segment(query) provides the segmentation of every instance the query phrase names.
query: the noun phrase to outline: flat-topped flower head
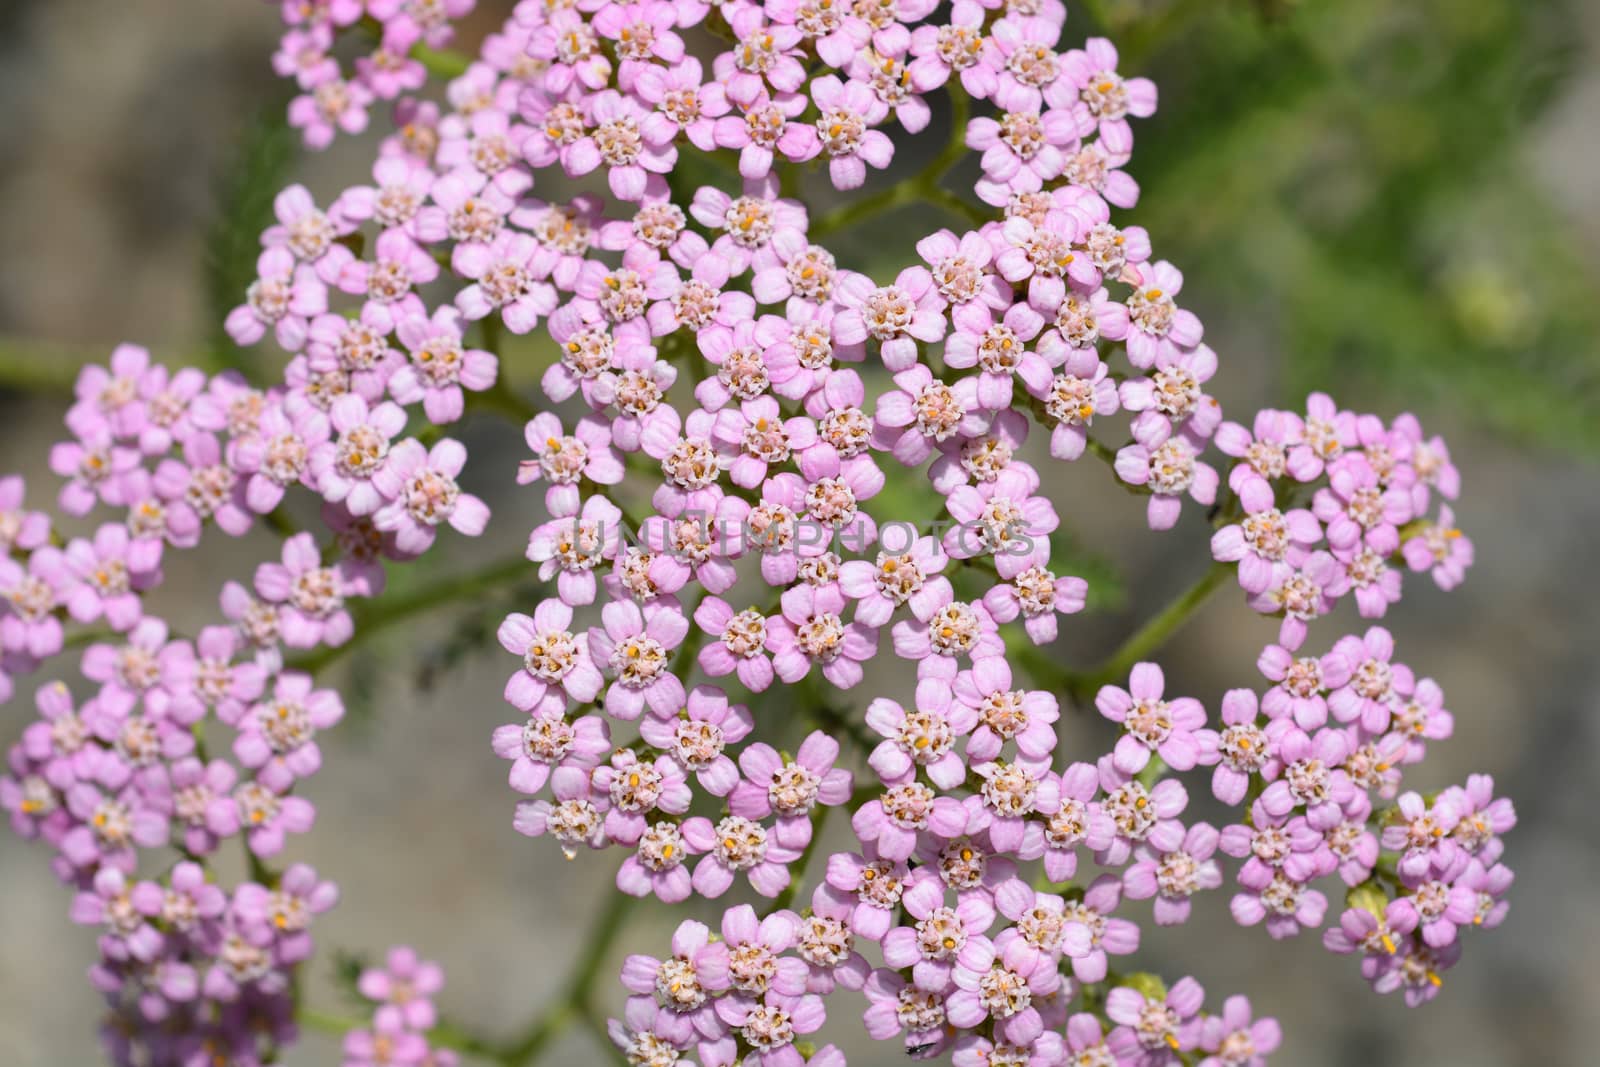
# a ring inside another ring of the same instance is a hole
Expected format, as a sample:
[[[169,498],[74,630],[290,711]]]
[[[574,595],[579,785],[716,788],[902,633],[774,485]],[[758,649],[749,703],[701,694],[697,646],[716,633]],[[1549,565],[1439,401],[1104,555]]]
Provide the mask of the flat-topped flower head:
[[[344,702],[312,674],[366,626],[493,593],[500,645],[517,657],[503,695],[519,712],[490,735],[517,799],[511,827],[575,855],[613,848],[611,892],[676,905],[748,885],[768,903],[680,924],[665,959],[630,954],[621,974],[630,1000],[605,1033],[635,1067],[844,1067],[843,1052],[814,1044],[826,995],[859,994],[868,1035],[965,1067],[1262,1063],[1281,1037],[1239,997],[1204,1017],[1198,984],[1109,968],[1141,942],[1120,901],[1153,899],[1156,929],[1187,920],[1194,894],[1221,886],[1217,850],[1237,861],[1234,920],[1285,939],[1327,917],[1319,880],[1339,876],[1351,904],[1324,943],[1355,955],[1373,988],[1422,1004],[1462,954],[1463,928],[1498,925],[1514,875],[1501,861],[1516,812],[1485,777],[1425,795],[1415,766],[1455,729],[1440,686],[1399,664],[1378,628],[1303,654],[1310,628],[1350,595],[1364,619],[1387,614],[1409,568],[1453,588],[1474,558],[1451,508],[1461,484],[1447,448],[1415,419],[1344,410],[1319,392],[1304,409],[1226,422],[1212,382],[1225,360],[1181,301],[1184,277],[1133,218],[1132,121],[1153,112],[1157,94],[1098,37],[1073,48],[1059,0],[775,0],[761,5],[629,0],[529,0],[424,101],[467,0],[286,0],[275,70],[297,84],[288,122],[316,147],[394,107],[371,168],[321,206],[298,184],[276,196],[254,275],[222,325],[243,346],[271,335],[290,358],[266,380],[166,366],[129,344],[79,374],[51,467],[65,481],[56,503],[90,524],[62,531],[24,505],[21,479],[0,477],[0,692],[71,645],[89,689],[47,684],[0,777],[0,804],[19,834],[48,843],[77,920],[100,932],[92,983],[114,1007],[107,1041],[119,1062],[262,1061],[286,1054],[316,923],[338,890],[284,851],[316,821],[303,787],[321,768]],[[1095,577],[1069,524],[1087,501],[1053,464],[1092,454],[1143,504],[1150,529],[1175,528],[1186,495],[1210,529],[1212,570],[1097,667],[1056,662]],[[489,492],[445,428],[470,412],[520,424],[529,450],[509,477],[530,484],[526,574],[499,562],[432,586],[401,576],[447,525],[467,537],[487,533]],[[1198,701],[1167,696],[1153,647],[1233,577],[1253,611],[1280,620],[1257,665],[1269,688],[1227,690],[1214,730]],[[374,1010],[344,1036],[350,1066],[446,1067],[479,1039],[438,1026],[439,970],[402,948],[355,982]],[[152,613],[149,595],[214,528],[238,537],[261,525],[284,542],[245,585],[223,587],[223,624],[185,635]],[[965,225],[904,235],[895,275],[860,268],[895,261],[894,240],[855,263],[868,215],[920,197]],[[939,113],[955,117],[926,174],[853,196]],[[1079,759],[1064,753],[1060,702],[1089,694],[1118,731]],[[1202,768],[1218,800],[1248,809],[1221,829],[1183,818],[1189,775]],[[468,619],[417,667],[422,682],[465,652],[479,629]],[[549,339],[534,395],[503,333]],[[211,861],[233,836],[250,855],[248,878]],[[738,151],[738,180],[702,165],[718,150]],[[855,842],[818,857],[826,819]],[[548,178],[602,186],[550,199]],[[1227,493],[1205,452],[1229,456]]]

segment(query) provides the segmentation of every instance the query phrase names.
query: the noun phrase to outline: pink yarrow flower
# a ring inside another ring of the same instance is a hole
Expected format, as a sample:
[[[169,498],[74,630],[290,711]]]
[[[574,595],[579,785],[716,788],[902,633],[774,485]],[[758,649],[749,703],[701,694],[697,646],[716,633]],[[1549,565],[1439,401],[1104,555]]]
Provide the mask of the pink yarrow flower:
[[[1133,667],[1128,690],[1109,684],[1100,690],[1095,703],[1103,716],[1124,726],[1125,732],[1114,748],[1114,762],[1119,771],[1132,776],[1142,770],[1153,754],[1158,754],[1169,767],[1180,771],[1192,769],[1204,753],[1217,749],[1215,732],[1203,729],[1206,720],[1204,708],[1193,698],[1163,699],[1164,679],[1160,666],[1153,663],[1140,663]]]

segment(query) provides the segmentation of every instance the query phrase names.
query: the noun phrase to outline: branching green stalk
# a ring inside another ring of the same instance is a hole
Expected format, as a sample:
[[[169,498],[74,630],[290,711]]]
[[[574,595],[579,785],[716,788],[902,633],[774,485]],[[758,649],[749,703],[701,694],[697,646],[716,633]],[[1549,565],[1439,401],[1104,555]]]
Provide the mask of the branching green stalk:
[[[411,56],[423,64],[430,74],[443,78],[452,79],[462,76],[468,70],[472,61],[470,56],[457,51],[431,48],[421,42],[411,49]]]
[[[811,716],[817,724],[842,739],[848,739],[863,753],[869,753],[881,739],[867,731],[865,726],[826,702],[813,684],[809,684],[809,677],[799,685],[803,711]]]
[[[670,671],[680,678],[686,678],[696,662],[699,651],[706,637],[706,632],[698,625],[692,625],[671,660]],[[703,591],[693,605],[686,610],[686,617],[693,621],[695,613],[708,594]]]
[[[463,575],[447,576],[409,593],[384,598],[370,606],[364,603],[356,606],[356,628],[351,640],[337,647],[324,647],[290,662],[289,668],[315,673],[333,663],[376,634],[410,618],[458,600],[470,599],[492,591],[506,583],[527,575],[533,566],[523,555],[504,559]]]
[[[1116,450],[1091,437],[1086,440],[1086,451],[1110,466],[1115,467]]]
[[[340,1016],[312,1008],[301,1008],[296,1017],[296,1022],[307,1029],[335,1036],[341,1036],[352,1030],[361,1029],[366,1025],[365,1021]]]
[[[591,1003],[601,967],[624,929],[628,913],[637,902],[635,898],[620,893],[608,895],[606,907],[593,923],[584,951],[561,986],[564,995],[529,1022],[519,1035],[503,1045],[478,1036],[458,1024],[445,1020],[426,1034],[429,1043],[506,1067],[523,1067],[536,1061],[545,1050],[575,1022],[590,1028],[603,1049],[611,1049],[603,1017]],[[369,1023],[302,1006],[296,1019],[307,1028],[338,1036],[366,1027]]]
[[[1223,583],[1234,571],[1230,564],[1215,561],[1196,583],[1177,597],[1165,608],[1126,639],[1120,647],[1097,668],[1080,677],[1071,689],[1077,697],[1090,697],[1100,686],[1125,677],[1134,664],[1147,658],[1165,643]]]
[[[481,410],[501,415],[520,426],[524,425],[539,413],[540,409],[511,388],[503,372],[498,375],[494,385],[487,390],[466,393],[468,410]]]
[[[584,952],[563,984],[565,995],[529,1024],[520,1037],[499,1051],[495,1058],[508,1067],[522,1067],[535,1061],[548,1043],[557,1037],[572,1023],[593,1015],[590,1003],[600,968],[625,927],[627,915],[637,902],[635,898],[619,892],[607,895],[605,908],[593,924]],[[609,1040],[602,1042],[605,1047],[610,1048]]]

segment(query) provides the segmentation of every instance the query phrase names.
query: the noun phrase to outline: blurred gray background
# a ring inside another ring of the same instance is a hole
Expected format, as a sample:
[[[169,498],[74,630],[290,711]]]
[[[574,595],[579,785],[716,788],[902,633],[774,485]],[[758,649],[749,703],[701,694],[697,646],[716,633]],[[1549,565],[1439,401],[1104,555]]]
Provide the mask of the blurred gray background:
[[[1567,1064],[1593,1062],[1593,1006],[1600,997],[1598,767],[1600,763],[1600,567],[1595,279],[1600,268],[1600,5],[1458,0],[1410,4],[1104,2],[1071,7],[1068,40],[1109,24],[1131,62],[1160,80],[1164,106],[1132,168],[1147,190],[1138,218],[1189,276],[1184,300],[1204,317],[1224,367],[1214,389],[1235,417],[1313,384],[1388,415],[1410,405],[1449,440],[1467,487],[1458,511],[1479,559],[1464,588],[1446,597],[1418,578],[1388,620],[1404,660],[1442,683],[1458,729],[1420,772],[1433,787],[1484,769],[1516,800],[1521,820],[1505,857],[1519,872],[1509,921],[1491,936],[1474,936],[1436,1003],[1416,1012],[1368,993],[1352,961],[1328,956],[1314,936],[1283,945],[1231,925],[1224,891],[1202,901],[1188,927],[1147,939],[1146,969],[1198,975],[1216,1003],[1238,990],[1285,1024],[1285,1062],[1298,1065]],[[267,64],[278,30],[276,6],[245,0],[12,0],[0,5],[0,406],[7,421],[4,468],[35,475],[34,501],[46,494],[45,450],[58,435],[63,367],[132,339],[174,363],[205,347],[216,330],[205,268],[217,210],[252,123],[285,99]],[[345,903],[317,927],[321,947],[373,954],[405,941],[448,968],[447,1014],[501,1036],[553,998],[610,881],[614,855],[561,862],[555,848],[514,834],[504,766],[487,747],[491,728],[514,717],[498,696],[508,665],[496,652],[460,661],[418,688],[414,671],[459,625],[448,612],[407,626],[341,669],[363,712],[325,743],[326,767],[307,790],[321,810],[317,831],[288,851],[342,884]],[[43,853],[0,834],[0,1059],[6,1067],[58,1067],[96,1062],[97,1001],[82,976],[94,953],[91,934],[72,927]],[[1143,509],[1088,465],[1063,475],[1080,539],[1127,575],[1125,596],[1064,628],[1069,656],[1089,664],[1206,566],[1205,530],[1193,517],[1169,536],[1128,537]],[[1164,654],[1170,685],[1214,705],[1226,687],[1257,684],[1253,659],[1274,628],[1221,595]],[[484,545],[444,551],[445,565],[514,553],[537,515],[538,494],[511,492],[521,435],[507,425],[469,423],[462,432],[475,452],[468,482],[497,512]],[[205,622],[222,572],[244,577],[272,544],[210,537],[197,566],[174,566],[160,607],[183,622]],[[321,200],[364,173],[370,139],[293,163]],[[896,1048],[864,1042],[851,996],[835,997],[829,1031],[860,1065],[903,1062]],[[680,914],[658,906],[638,910],[621,944],[655,954]],[[0,714],[0,740],[9,745],[31,714],[28,685]],[[287,1058],[292,1065],[338,1063],[333,1043],[313,1036]],[[586,1035],[572,1031],[545,1062],[595,1062]],[[344,1010],[321,962],[313,1002]],[[1092,724],[1071,722],[1065,743],[1090,746]],[[1341,632],[1331,622],[1314,631],[1314,647]]]

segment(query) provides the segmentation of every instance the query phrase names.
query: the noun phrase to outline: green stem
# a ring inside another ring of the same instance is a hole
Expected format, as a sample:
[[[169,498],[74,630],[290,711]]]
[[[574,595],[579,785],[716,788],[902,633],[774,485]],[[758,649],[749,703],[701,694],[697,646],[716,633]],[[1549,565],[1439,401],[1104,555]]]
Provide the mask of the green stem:
[[[74,631],[66,635],[62,643],[63,652],[85,647],[95,643],[117,641],[118,637],[115,632],[103,627],[92,627]]]
[[[605,962],[611,948],[623,931],[628,913],[637,899],[621,893],[608,893],[604,909],[591,928],[584,952],[575,964],[563,986],[566,994],[531,1023],[521,1036],[503,1049],[497,1058],[508,1067],[522,1067],[535,1061],[548,1043],[560,1035],[571,1022],[593,1015],[589,1005],[600,968]]]
[[[981,208],[950,191],[941,187],[931,187],[923,190],[923,200],[944,208],[951,214],[961,217],[974,226],[979,227],[992,220],[992,216]]]
[[[697,664],[697,656],[707,634],[698,624],[691,627],[672,658],[670,669],[672,673],[681,679],[686,679]],[[692,620],[696,611],[707,594],[702,592],[700,596],[686,612],[687,617]]]
[[[969,152],[966,137],[970,108],[966,94],[957,83],[950,83],[946,89],[951,108],[951,135],[940,153],[925,171],[924,176],[930,184],[935,184]]]
[[[431,48],[424,43],[419,42],[411,48],[409,55],[421,63],[432,75],[452,79],[463,75],[471,65],[472,57],[464,53],[448,50]],[[359,27],[376,40],[382,41],[384,27],[377,19],[369,15],[362,18]]]
[[[533,566],[523,555],[501,560],[464,575],[447,576],[409,593],[383,598],[380,602],[358,605],[355,633],[351,640],[337,647],[324,647],[290,662],[289,668],[315,673],[341,658],[364,640],[409,618],[457,600],[468,599],[490,592],[530,572]]]
[[[501,415],[520,425],[524,425],[539,413],[540,409],[512,389],[508,383],[503,370],[497,377],[494,385],[485,391],[467,394],[469,409],[485,411]]]
[[[430,74],[440,77],[451,79],[459,77],[469,69],[473,58],[469,55],[451,50],[433,49],[419,42],[411,51],[411,56],[423,64]]]
[[[605,1019],[599,1012],[590,1007],[583,1011],[582,1021],[599,1047],[609,1060],[620,1067],[629,1067],[631,1061],[612,1043]]]
[[[1077,694],[1081,688],[1088,685],[1088,675],[1064,667],[1056,660],[1056,654],[1045,648],[1026,643],[1008,649],[1008,658],[1028,672],[1034,681],[1048,688],[1064,690],[1070,694]]]
[[[829,731],[836,737],[849,740],[863,753],[870,753],[882,739],[869,731],[862,722],[829,704],[818,691],[818,687],[809,675],[799,683],[800,692],[799,696],[805,709],[819,726]]]
[[[521,425],[531,420],[541,410],[513,389],[505,372],[505,361],[502,353],[503,325],[498,313],[493,313],[479,321],[480,339],[483,348],[496,356],[499,366],[494,384],[488,390],[467,394],[469,407],[502,415]]]
[[[364,1028],[368,1025],[367,1021],[340,1016],[312,1008],[302,1007],[296,1014],[296,1022],[304,1028],[322,1033],[341,1037],[350,1031]]]
[[[293,536],[299,532],[299,528],[282,508],[278,508],[261,516],[263,524],[273,532],[286,539]]]
[[[1088,673],[1075,688],[1077,695],[1089,697],[1102,685],[1125,677],[1133,665],[1148,657],[1171,637],[1233,572],[1233,566],[1216,561],[1195,584],[1176,598],[1164,609],[1135,632],[1098,668]]]
[[[425,1035],[431,1044],[508,1067],[523,1067],[534,1062],[571,1024],[578,1023],[590,1029],[604,1051],[612,1049],[603,1017],[592,1005],[595,984],[611,949],[625,929],[628,912],[637,902],[635,898],[619,893],[606,894],[606,905],[593,924],[583,952],[561,986],[562,996],[530,1022],[518,1037],[502,1045],[480,1038],[458,1024],[443,1020]],[[307,1028],[338,1036],[366,1027],[369,1023],[303,1007],[297,1013],[297,1020]]]
[[[1116,459],[1116,450],[1093,438],[1088,438],[1086,442],[1087,451],[1110,466],[1114,468]]]
[[[468,1056],[499,1062],[501,1058],[499,1051],[490,1043],[479,1038],[449,1020],[442,1020],[426,1034],[427,1041],[436,1048],[446,1048]]]
[[[248,834],[240,837],[241,842],[245,847],[245,856],[252,881],[270,889],[274,889],[279,885],[280,875],[264,862],[248,845]]]
[[[921,175],[905,179],[876,193],[839,208],[818,220],[811,229],[812,236],[819,237],[850,228],[880,213],[924,201],[928,191]]]

